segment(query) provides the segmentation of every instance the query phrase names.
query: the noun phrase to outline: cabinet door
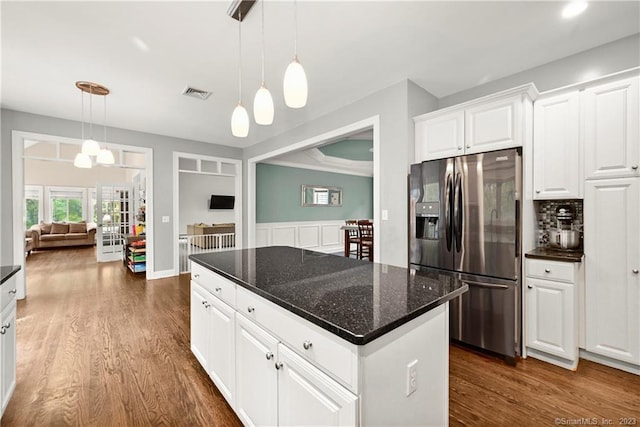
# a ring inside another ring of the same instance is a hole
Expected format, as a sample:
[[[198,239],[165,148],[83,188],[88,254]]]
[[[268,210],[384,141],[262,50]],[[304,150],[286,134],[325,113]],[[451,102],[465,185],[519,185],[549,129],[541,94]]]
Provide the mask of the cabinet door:
[[[577,356],[577,332],[575,320],[576,316],[576,290],[573,284],[527,278],[526,304],[527,312],[527,346],[532,348],[570,360],[575,360]]]
[[[557,199],[582,198],[581,154],[579,140],[579,92],[572,92],[550,98],[536,101],[534,105],[534,134],[533,157],[534,199]]]
[[[0,382],[1,386],[2,412],[3,413],[16,386],[16,305],[13,301],[2,313],[0,321],[1,326],[0,333],[0,367],[1,377]]]
[[[465,154],[471,154],[514,147],[522,145],[521,133],[522,107],[521,95],[479,105],[467,109],[465,115]]]
[[[430,160],[450,157],[464,154],[464,110],[458,110],[451,112],[445,113],[428,118],[417,118],[415,122],[415,163]]]
[[[195,282],[191,281],[191,348],[192,352],[205,370],[208,371],[208,361],[210,341],[209,330],[209,317],[208,307],[210,306],[209,299],[213,298],[210,294]]]
[[[640,364],[640,278],[638,272],[640,268],[640,178],[623,178],[602,180],[587,181],[585,185],[584,216],[584,243],[586,278],[585,303],[586,307],[586,347],[589,351],[634,364]]]
[[[276,365],[278,340],[242,315],[236,314],[236,404],[235,411],[245,426],[274,426],[278,425],[277,408],[277,372]]]
[[[640,162],[640,124],[638,103],[640,87],[639,82],[640,78],[636,77],[586,89],[583,94],[584,116],[583,114],[585,157],[585,170],[587,179],[635,176],[640,176],[638,166]]]
[[[212,379],[229,404],[234,407],[235,389],[235,310],[217,298],[210,298],[210,324],[211,344],[208,363],[209,370],[209,374]]]
[[[278,404],[279,426],[356,426],[357,414],[357,397],[285,346],[280,343],[279,347],[278,360],[282,365],[279,371],[278,382],[278,389],[279,399]]]

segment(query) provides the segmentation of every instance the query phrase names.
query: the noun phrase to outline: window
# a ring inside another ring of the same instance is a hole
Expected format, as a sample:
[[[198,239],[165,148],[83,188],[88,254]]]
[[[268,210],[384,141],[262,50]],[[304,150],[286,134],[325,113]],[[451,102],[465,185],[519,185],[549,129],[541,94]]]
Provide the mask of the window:
[[[58,222],[78,222],[86,219],[86,189],[82,188],[66,187],[47,187],[49,207],[48,211],[50,220]]]
[[[27,229],[43,220],[43,211],[42,207],[43,203],[43,190],[41,186],[26,185],[25,188],[25,225]]]

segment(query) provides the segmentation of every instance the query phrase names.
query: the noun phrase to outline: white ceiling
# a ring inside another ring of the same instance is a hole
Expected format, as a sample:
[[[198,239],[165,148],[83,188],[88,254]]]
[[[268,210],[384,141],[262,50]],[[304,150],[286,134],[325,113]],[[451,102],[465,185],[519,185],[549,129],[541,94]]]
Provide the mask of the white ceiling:
[[[593,1],[585,13],[571,21],[562,20],[559,13],[566,2],[352,1],[298,1],[298,55],[307,72],[310,87],[308,106],[298,110],[285,108],[282,93],[282,76],[293,55],[293,5],[292,1],[265,1],[266,84],[272,92],[276,108],[274,125],[265,127],[252,123],[248,139],[232,138],[229,119],[238,99],[237,70],[237,22],[225,13],[231,1],[161,2],[1,2],[2,78],[1,107],[74,120],[80,120],[80,91],[73,86],[76,80],[90,80],[107,86],[112,92],[108,97],[108,124],[112,126],[243,148],[269,138],[407,78],[439,97],[447,95],[640,32],[640,2]],[[249,111],[260,80],[260,1],[243,21],[243,100]],[[202,101],[180,95],[186,85],[214,92],[208,100]],[[148,47],[148,52],[137,48],[133,38],[141,39]]]

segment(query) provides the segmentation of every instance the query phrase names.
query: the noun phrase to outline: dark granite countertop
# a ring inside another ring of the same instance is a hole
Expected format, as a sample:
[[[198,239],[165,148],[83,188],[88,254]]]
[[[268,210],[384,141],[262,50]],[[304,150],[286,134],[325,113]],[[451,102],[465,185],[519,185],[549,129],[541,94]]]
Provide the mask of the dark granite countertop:
[[[434,270],[419,271],[290,247],[276,246],[191,255],[191,260],[233,281],[239,285],[298,315],[332,333],[356,345],[363,345],[467,291],[469,287],[459,280],[459,274]]]
[[[525,255],[526,258],[539,259],[567,262],[581,262],[584,254],[582,250],[563,251],[558,249],[546,248],[541,247],[528,252]]]
[[[21,266],[17,265],[11,265],[7,266],[0,266],[0,285],[4,284],[4,283],[21,269]]]

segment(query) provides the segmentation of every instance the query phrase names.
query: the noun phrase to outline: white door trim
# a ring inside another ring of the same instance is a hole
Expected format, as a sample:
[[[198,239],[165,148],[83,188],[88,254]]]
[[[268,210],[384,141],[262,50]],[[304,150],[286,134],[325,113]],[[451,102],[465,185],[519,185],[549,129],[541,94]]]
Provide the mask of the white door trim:
[[[256,190],[255,186],[256,172],[256,164],[261,161],[287,153],[316,146],[335,138],[369,128],[373,127],[373,215],[374,229],[380,230],[378,213],[380,206],[380,116],[376,115],[362,120],[307,139],[294,144],[271,151],[248,159],[247,203],[248,207],[247,218],[247,246],[251,248],[255,247],[256,233]],[[379,239],[374,239],[374,262],[380,262]]]
[[[24,239],[19,237],[25,234],[23,218],[24,214],[24,143],[25,139],[54,143],[58,142],[76,145],[80,146],[83,142],[79,139],[31,132],[12,130],[12,191],[13,213],[13,264],[22,266],[21,270],[16,274],[17,298],[22,300],[26,295],[26,288],[24,272],[25,264]],[[151,255],[147,260],[146,279],[152,279],[154,266],[153,211],[153,149],[149,148],[122,144],[108,143],[109,147],[145,154],[146,174],[151,178],[146,180],[146,204],[152,208],[147,210],[146,243]]]

